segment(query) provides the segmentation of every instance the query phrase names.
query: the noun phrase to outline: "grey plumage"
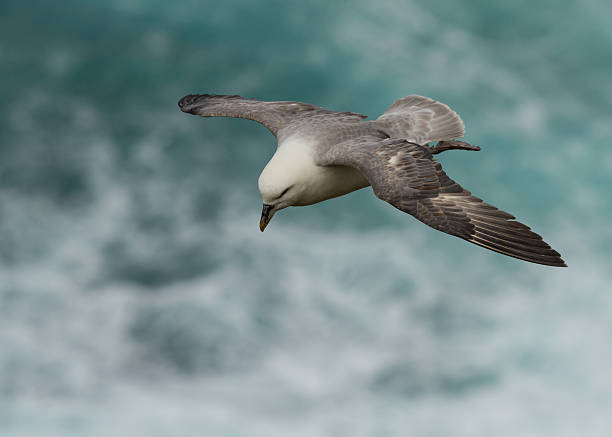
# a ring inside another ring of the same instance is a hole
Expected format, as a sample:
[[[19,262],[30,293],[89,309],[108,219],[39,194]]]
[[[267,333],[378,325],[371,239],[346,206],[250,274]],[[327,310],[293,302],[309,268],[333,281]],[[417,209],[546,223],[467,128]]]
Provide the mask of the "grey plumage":
[[[297,129],[304,121],[309,120],[306,124],[323,123],[327,120],[332,120],[336,123],[358,121],[368,117],[361,114],[350,112],[340,112],[328,110],[311,104],[298,102],[287,101],[265,102],[252,99],[246,99],[236,95],[216,95],[202,94],[200,95],[188,95],[182,98],[178,104],[182,111],[205,117],[217,117],[221,116],[242,118],[255,121],[265,126],[278,138],[279,132],[284,128],[290,128]]]
[[[433,155],[450,149],[477,150],[481,148],[455,139],[464,136],[464,125],[460,117],[446,105],[423,96],[410,96],[397,100],[376,120],[363,120],[366,116],[351,112],[337,112],[301,102],[266,102],[234,96],[212,95],[188,95],[179,101],[182,111],[206,117],[226,116],[250,119],[263,124],[276,136],[280,148],[287,137],[298,136],[314,144],[313,162],[319,167],[342,166],[355,168],[365,177],[372,187],[376,196],[434,228],[494,251],[526,261],[553,266],[566,266],[559,254],[525,225],[515,220],[513,216],[482,201],[448,177]],[[438,141],[437,145],[430,147],[428,143]]]
[[[536,263],[554,266],[566,266],[558,253],[554,250],[527,226],[514,220],[513,216],[482,201],[447,176],[438,162],[433,159],[431,148],[399,139],[381,139],[374,137],[362,137],[338,144],[321,157],[318,165],[343,165],[357,168],[364,174],[372,186],[376,196],[399,209],[412,215],[424,223],[436,229],[505,255]]]
[[[460,117],[445,104],[423,96],[411,95],[395,101],[375,122],[392,138],[403,138],[413,143],[422,144],[434,141],[451,139],[463,137],[465,133],[464,125]]]

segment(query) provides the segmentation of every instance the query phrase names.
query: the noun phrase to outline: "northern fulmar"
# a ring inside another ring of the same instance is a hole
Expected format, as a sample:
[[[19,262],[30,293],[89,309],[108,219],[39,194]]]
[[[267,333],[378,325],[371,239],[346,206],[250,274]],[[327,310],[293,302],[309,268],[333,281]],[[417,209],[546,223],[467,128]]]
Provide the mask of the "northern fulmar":
[[[263,202],[260,229],[264,230],[275,213],[289,206],[306,206],[345,194],[371,185],[376,196],[435,229],[508,256],[535,263],[553,266],[566,266],[560,255],[527,226],[515,220],[514,216],[482,201],[448,177],[433,155],[452,149],[477,151],[481,148],[459,140],[465,133],[464,123],[458,115],[445,104],[424,96],[412,95],[397,100],[376,120],[364,120],[367,116],[352,112],[337,112],[306,103],[287,101],[266,102],[234,95],[191,94],[177,102],[183,112],[206,117],[235,117],[253,120],[266,126],[277,138],[277,150],[260,175],[258,183]]]

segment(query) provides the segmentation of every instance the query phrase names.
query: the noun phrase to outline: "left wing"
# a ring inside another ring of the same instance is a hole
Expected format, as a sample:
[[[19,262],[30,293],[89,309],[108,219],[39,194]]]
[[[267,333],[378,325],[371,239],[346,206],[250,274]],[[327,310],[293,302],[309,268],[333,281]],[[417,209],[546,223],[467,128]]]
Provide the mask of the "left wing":
[[[222,95],[196,94],[184,96],[177,104],[183,112],[206,117],[233,117],[253,120],[265,126],[277,137],[280,130],[298,119],[321,114],[331,115],[335,114],[359,120],[368,117],[361,114],[349,112],[338,112],[329,110],[307,103],[288,101],[266,102],[253,99],[247,99],[237,95]]]
[[[440,164],[433,159],[430,148],[400,139],[382,139],[371,136],[365,136],[357,139],[337,144],[320,155],[317,165],[343,165],[359,169],[372,185],[375,195],[433,228],[502,254],[535,263],[553,266],[566,266],[560,255],[525,225],[515,220],[513,216],[482,201],[447,176]]]

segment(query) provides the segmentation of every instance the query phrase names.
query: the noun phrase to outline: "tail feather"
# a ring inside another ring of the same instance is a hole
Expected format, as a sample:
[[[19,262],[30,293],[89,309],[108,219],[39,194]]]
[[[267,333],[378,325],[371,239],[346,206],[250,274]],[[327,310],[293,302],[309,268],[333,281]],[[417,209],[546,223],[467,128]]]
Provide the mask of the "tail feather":
[[[449,150],[463,150],[478,151],[482,149],[478,146],[474,146],[462,141],[439,141],[436,145],[430,148],[431,154],[437,154]]]

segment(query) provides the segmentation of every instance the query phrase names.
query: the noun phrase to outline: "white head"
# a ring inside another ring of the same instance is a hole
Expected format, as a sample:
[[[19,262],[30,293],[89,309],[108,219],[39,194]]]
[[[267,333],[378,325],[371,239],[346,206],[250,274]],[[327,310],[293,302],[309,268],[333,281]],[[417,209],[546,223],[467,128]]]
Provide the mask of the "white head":
[[[321,167],[316,166],[313,161],[311,144],[306,140],[298,136],[294,136],[284,140],[266,166],[259,177],[259,188],[263,202],[263,207],[260,228],[263,231],[270,220],[276,212],[289,206],[300,206],[315,203],[323,199],[319,198],[319,188]]]
[[[300,177],[301,173],[292,159],[290,159],[287,153],[278,153],[278,150],[261,173],[258,183],[263,202],[263,206],[260,224],[260,230],[263,231],[275,213],[280,210],[299,203],[299,198],[302,182]]]

